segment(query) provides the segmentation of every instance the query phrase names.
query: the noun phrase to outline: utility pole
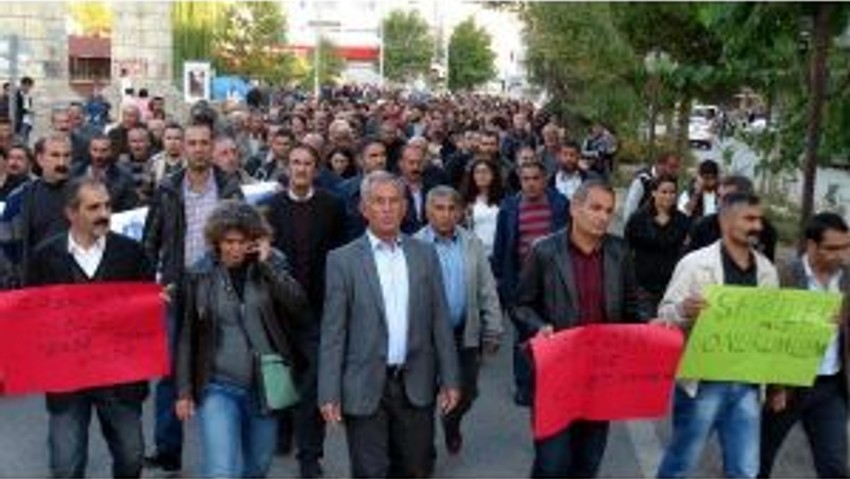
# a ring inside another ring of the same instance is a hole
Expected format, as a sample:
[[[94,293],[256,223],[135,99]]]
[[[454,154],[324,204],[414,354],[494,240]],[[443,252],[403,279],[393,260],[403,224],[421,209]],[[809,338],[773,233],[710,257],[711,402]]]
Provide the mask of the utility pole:
[[[17,34],[12,34],[7,37],[8,47],[9,75],[9,89],[7,101],[8,114],[13,134],[17,131],[17,123],[20,119],[16,118],[17,102],[17,88],[19,71],[19,38]]]

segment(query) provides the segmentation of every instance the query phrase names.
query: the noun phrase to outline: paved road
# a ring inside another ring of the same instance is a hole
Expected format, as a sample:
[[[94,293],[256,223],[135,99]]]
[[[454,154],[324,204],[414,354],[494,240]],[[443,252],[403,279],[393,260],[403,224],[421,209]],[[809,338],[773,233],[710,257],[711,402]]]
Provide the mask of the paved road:
[[[456,457],[446,456],[439,437],[437,477],[527,477],[533,453],[529,432],[528,411],[514,406],[511,400],[512,386],[509,349],[503,348],[497,356],[486,361],[481,378],[481,397],[465,423],[466,444],[462,454]],[[0,399],[0,477],[44,477],[48,474],[46,448],[46,429],[47,417],[41,397]],[[602,469],[603,477],[652,477],[660,459],[661,448],[669,434],[667,421],[618,423],[613,427]],[[776,471],[776,477],[813,477],[807,446],[799,431],[795,431],[787,445]],[[345,477],[349,473],[342,430],[331,430],[326,445],[326,477]],[[99,426],[95,420],[92,426],[88,475],[92,477],[108,477],[110,473],[108,455],[99,433]],[[194,423],[188,423],[189,443],[186,455],[186,476],[197,475],[198,451]],[[275,458],[271,476],[276,477],[293,477],[298,473],[294,457]],[[718,477],[721,473],[715,446],[711,448],[698,475],[702,477]],[[151,431],[151,402],[146,405],[146,437]],[[156,473],[147,471],[147,477],[158,477]]]
[[[436,477],[527,477],[533,454],[529,431],[528,410],[515,407],[511,400],[512,386],[509,348],[503,348],[499,355],[486,361],[481,378],[481,396],[465,422],[466,445],[461,455],[452,458],[445,454],[439,437]],[[48,473],[46,446],[46,429],[47,417],[41,397],[0,399],[0,477],[45,477]],[[603,477],[653,477],[669,434],[669,422],[663,420],[618,423],[612,429],[602,469]],[[775,469],[775,477],[814,477],[807,444],[798,427],[792,432]],[[346,477],[348,472],[344,435],[340,429],[330,431],[326,444],[325,468],[327,477]],[[95,420],[92,426],[88,475],[92,477],[106,477],[110,475],[109,459]],[[188,442],[185,460],[185,476],[197,475],[199,455],[194,423],[187,424]],[[713,439],[697,475],[701,477],[720,477],[722,472],[716,445]],[[294,477],[297,473],[297,464],[292,456],[276,458],[271,473],[272,477]],[[841,195],[850,198],[850,174],[828,171],[820,177],[819,185],[838,182]],[[731,170],[750,174],[755,155],[740,148]],[[146,405],[146,437],[152,432],[151,402]],[[697,153],[701,157],[720,158],[718,149]],[[157,472],[147,471],[147,477],[158,477]],[[622,229],[620,219],[613,229]],[[625,192],[619,191],[621,199]]]

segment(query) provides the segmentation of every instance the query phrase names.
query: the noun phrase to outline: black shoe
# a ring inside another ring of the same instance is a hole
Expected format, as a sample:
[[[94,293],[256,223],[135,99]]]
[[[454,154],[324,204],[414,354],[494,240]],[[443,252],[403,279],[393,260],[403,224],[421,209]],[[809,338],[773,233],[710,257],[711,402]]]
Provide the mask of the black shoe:
[[[144,458],[144,466],[147,468],[158,468],[168,472],[174,472],[182,470],[182,462],[180,457],[175,455],[159,453],[159,452],[155,454]]]
[[[514,403],[519,406],[524,407],[531,407],[531,399],[529,394],[518,390],[514,396]]]
[[[304,479],[314,479],[323,477],[323,469],[318,461],[306,461],[300,463],[300,477]]]

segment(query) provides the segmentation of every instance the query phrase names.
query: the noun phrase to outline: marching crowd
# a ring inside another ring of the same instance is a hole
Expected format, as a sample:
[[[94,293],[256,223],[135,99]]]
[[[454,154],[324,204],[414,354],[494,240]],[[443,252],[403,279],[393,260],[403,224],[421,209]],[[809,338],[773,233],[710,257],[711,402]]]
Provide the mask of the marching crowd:
[[[723,173],[716,161],[703,160],[693,178],[683,178],[681,157],[666,152],[636,174],[624,199],[624,237],[609,234],[617,200],[609,180],[617,170],[617,138],[601,124],[594,124],[586,138],[565,129],[558,119],[526,102],[474,95],[416,99],[397,92],[345,87],[312,100],[287,91],[219,109],[199,102],[182,123],[169,116],[161,101],[145,112],[135,103],[121,104],[119,121],[109,127],[89,122],[81,103],[51,111],[51,129],[31,146],[15,136],[8,118],[0,117],[0,270],[4,289],[66,283],[156,281],[161,284],[173,370],[155,384],[153,453],[146,457],[141,416],[149,390],[147,381],[47,394],[49,471],[53,477],[85,476],[90,418],[95,411],[113,459],[114,477],[139,477],[144,467],[182,470],[184,422],[194,417],[200,436],[203,477],[265,477],[275,454],[296,448],[301,477],[320,477],[326,426],[343,424],[353,477],[428,477],[434,472],[436,423],[440,422],[448,455],[463,452],[463,419],[480,393],[477,383],[481,359],[511,341],[516,405],[533,406],[533,373],[526,342],[569,328],[596,323],[651,322],[687,331],[706,306],[705,287],[720,284],[847,292],[846,258],[850,245],[847,223],[828,211],[814,216],[806,230],[806,249],[788,264],[774,265],[777,237],[748,178]],[[819,477],[847,477],[847,322],[843,315],[811,388],[714,381],[678,381],[674,392],[671,435],[657,477],[685,477],[694,473],[707,440],[717,432],[726,477],[768,477],[784,437],[800,421],[810,442]],[[532,477],[595,477],[607,443],[609,422],[578,420],[553,437],[535,441]],[[110,231],[110,214],[147,206],[141,242]],[[252,205],[241,187],[259,182],[277,182],[276,192]]]

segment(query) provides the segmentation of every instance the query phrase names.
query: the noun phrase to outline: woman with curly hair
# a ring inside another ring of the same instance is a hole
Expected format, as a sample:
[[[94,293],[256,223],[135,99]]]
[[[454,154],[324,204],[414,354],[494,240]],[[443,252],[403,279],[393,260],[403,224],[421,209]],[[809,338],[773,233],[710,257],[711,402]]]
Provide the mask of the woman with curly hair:
[[[264,405],[259,360],[271,356],[281,358],[283,363],[296,371],[301,367],[292,343],[294,329],[308,319],[309,309],[304,291],[288,272],[285,256],[270,246],[271,229],[258,211],[250,205],[235,201],[224,201],[216,208],[207,221],[204,233],[210,252],[190,269],[185,284],[185,313],[177,350],[176,380],[179,397],[176,407],[177,416],[184,421],[197,412],[202,452],[202,475],[206,477],[264,477],[268,472],[276,446],[278,421]]]

